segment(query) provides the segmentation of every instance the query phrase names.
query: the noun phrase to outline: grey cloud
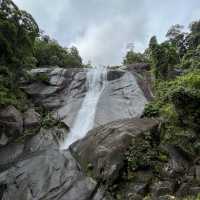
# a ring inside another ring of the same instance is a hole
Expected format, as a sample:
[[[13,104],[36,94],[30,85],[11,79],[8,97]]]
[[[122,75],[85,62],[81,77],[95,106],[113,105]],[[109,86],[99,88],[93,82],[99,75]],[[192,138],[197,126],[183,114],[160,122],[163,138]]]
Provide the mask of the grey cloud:
[[[81,54],[85,61],[90,60],[94,63],[99,64],[119,64],[122,60],[127,43],[134,42],[136,50],[141,51],[147,46],[149,38],[153,35],[157,35],[160,40],[162,41],[166,32],[171,25],[176,23],[187,24],[193,20],[200,18],[200,0],[170,0],[166,1],[156,0],[77,0],[59,0],[55,1],[43,0],[38,1],[32,0],[14,0],[20,7],[29,11],[34,17],[41,28],[52,37],[59,41],[63,46],[76,45],[79,49]]]

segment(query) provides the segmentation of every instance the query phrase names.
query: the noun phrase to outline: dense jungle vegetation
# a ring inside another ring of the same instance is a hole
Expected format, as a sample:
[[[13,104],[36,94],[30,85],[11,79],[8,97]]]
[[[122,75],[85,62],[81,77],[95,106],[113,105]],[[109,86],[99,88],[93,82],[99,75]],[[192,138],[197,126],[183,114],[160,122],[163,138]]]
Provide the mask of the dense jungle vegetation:
[[[0,106],[11,104],[20,107],[20,104],[25,101],[25,95],[19,88],[19,83],[22,78],[28,78],[26,71],[33,68],[51,66],[59,66],[64,68],[73,67],[82,67],[82,60],[76,47],[66,48],[59,45],[57,41],[52,39],[47,35],[43,34],[40,30],[36,22],[30,14],[25,11],[21,10],[10,0],[3,0],[0,6]]]
[[[157,117],[162,120],[161,134],[161,144],[172,144],[179,148],[190,160],[197,160],[200,152],[200,140],[199,136],[200,126],[200,21],[194,21],[189,26],[188,32],[183,32],[184,26],[177,24],[172,26],[166,34],[166,41],[159,44],[155,35],[150,39],[149,46],[143,54],[132,51],[128,52],[124,60],[124,64],[131,64],[141,62],[147,62],[151,67],[151,72],[153,79],[154,100],[146,106],[144,114],[145,117]]]

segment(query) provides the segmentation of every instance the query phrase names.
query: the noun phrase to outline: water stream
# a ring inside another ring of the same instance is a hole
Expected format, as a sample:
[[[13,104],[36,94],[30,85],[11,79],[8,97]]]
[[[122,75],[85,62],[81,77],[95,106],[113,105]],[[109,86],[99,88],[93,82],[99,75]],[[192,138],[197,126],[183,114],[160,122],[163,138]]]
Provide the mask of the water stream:
[[[99,66],[89,70],[87,74],[87,84],[88,90],[85,97],[83,101],[80,109],[77,115],[74,123],[68,135],[61,146],[61,149],[67,149],[71,144],[80,139],[84,137],[90,129],[92,129],[94,125],[95,114],[98,101],[103,90],[104,90],[107,78],[107,71],[106,67],[100,66]]]

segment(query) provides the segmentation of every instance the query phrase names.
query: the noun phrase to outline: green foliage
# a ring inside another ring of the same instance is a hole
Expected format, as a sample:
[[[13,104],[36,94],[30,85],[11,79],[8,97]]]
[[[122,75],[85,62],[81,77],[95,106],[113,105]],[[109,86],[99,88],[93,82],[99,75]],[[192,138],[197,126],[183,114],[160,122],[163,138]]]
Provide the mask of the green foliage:
[[[196,69],[200,69],[200,46],[199,44],[195,50],[188,50],[186,54],[184,55],[182,59],[181,66],[184,69],[188,69],[192,70]]]
[[[144,63],[148,62],[144,55],[140,53],[137,53],[131,50],[132,51],[128,51],[125,58],[124,59],[123,64],[125,65],[137,63]]]
[[[38,35],[39,29],[36,23],[30,14],[26,12],[21,10],[10,0],[2,0],[0,7],[0,106],[13,105],[22,110],[23,110],[24,104],[27,100],[26,95],[19,89],[18,85],[20,78],[24,75],[24,71],[31,65],[35,65],[35,62],[32,56],[33,54],[33,48],[35,39]]]
[[[200,103],[200,70],[193,70],[173,80],[160,80],[155,82],[155,93],[156,97],[153,102],[146,106],[144,116],[149,117],[156,117],[160,116],[163,120],[161,139],[162,143],[169,143],[173,144],[177,146],[188,155],[192,158],[199,154],[200,150],[200,142],[198,134],[200,129],[200,111],[199,107]]]
[[[182,32],[182,31],[184,27],[184,26],[177,24],[175,25],[173,25],[168,31],[166,35],[166,36],[169,40],[170,43],[174,46],[175,46],[178,52],[180,57],[182,57],[186,52],[186,46],[185,39],[186,33]]]
[[[149,48],[150,50],[154,50],[157,46],[158,44],[156,36],[152,36],[150,39],[149,44]]]
[[[168,159],[169,155],[162,149],[156,144],[158,143],[157,138],[156,138],[151,135],[151,133],[145,133],[145,135],[140,136],[133,140],[131,145],[126,153],[126,158],[128,170],[130,174],[135,171],[140,170],[152,169],[154,174],[159,174],[160,171],[164,163],[168,161]]]
[[[196,197],[192,196],[184,198],[176,198],[176,197],[171,195],[167,195],[166,199],[173,200],[200,200],[200,195],[199,193]],[[152,200],[155,198],[153,198],[149,195],[147,196],[142,200]]]
[[[200,130],[200,111],[199,107],[200,103],[200,90],[185,88],[183,87],[181,88],[182,87],[175,89],[170,93],[170,100],[174,105],[179,118],[182,122],[183,125],[186,125],[191,128],[198,130]]]
[[[168,40],[160,44],[159,45],[155,36],[150,39],[149,47],[146,51],[149,55],[152,66],[152,69],[157,80],[167,80],[175,77],[176,75],[173,69],[178,67],[185,70],[190,70],[199,69],[200,67],[200,21],[196,21],[190,24],[190,32],[188,33],[182,32],[183,26],[177,24],[172,26],[167,33],[166,36]]]
[[[10,72],[8,68],[2,65],[0,65],[0,107],[3,107],[8,105],[12,105],[16,107],[21,110],[23,110],[25,102],[27,102],[27,98],[23,91],[20,88],[16,87],[13,88],[12,85],[13,78],[12,77],[13,74]]]
[[[174,46],[167,42],[161,44],[157,44],[156,39],[157,38],[152,38],[150,41],[149,47],[150,51],[150,57],[153,69],[154,74],[156,79],[166,80],[172,77],[171,73],[173,72],[174,66],[178,64],[179,62],[179,57]]]
[[[175,124],[177,121],[178,117],[174,107],[172,103],[167,103],[163,105],[160,109],[160,115],[167,121],[173,121]]]
[[[189,197],[182,199],[185,200],[200,200],[200,194],[199,194],[195,197]]]
[[[49,77],[45,74],[38,74],[35,78],[40,81],[42,82],[46,82],[45,83],[49,81]]]
[[[79,55],[78,50],[74,47],[69,49],[63,48],[56,42],[51,40],[47,37],[43,37],[38,38],[39,34],[39,29],[37,24],[31,15],[28,13],[19,9],[11,0],[2,0],[0,6],[0,106],[13,105],[21,109],[25,106],[22,106],[27,100],[25,95],[19,88],[21,78],[30,79],[34,77],[28,77],[26,71],[41,65],[58,65],[62,67],[69,67],[82,66],[82,60]],[[48,77],[44,75],[40,75],[33,78],[43,82],[48,82]]]
[[[200,20],[196,21],[195,21],[191,23],[189,27],[190,29],[190,33],[188,33],[185,39],[186,41],[187,47],[189,50],[196,49],[200,43]]]
[[[46,128],[46,129],[54,127],[57,123],[57,121],[52,117],[50,113],[48,113],[41,119],[43,119],[42,122],[41,126],[44,128]]]
[[[38,38],[35,43],[35,56],[38,62],[38,66],[54,66],[58,65],[58,66],[66,68],[67,67],[82,67],[82,60],[77,49],[74,47],[73,47],[69,49],[61,47],[57,42],[53,40],[47,39],[43,37],[44,38]]]
[[[10,89],[9,88],[4,86],[4,84],[0,83],[0,108],[3,107],[7,106],[8,105],[12,105],[19,109],[23,111],[25,107],[25,105],[27,102],[27,98],[26,96],[19,88],[14,90]]]
[[[37,25],[31,15],[24,11],[18,9],[18,7],[10,0],[3,0],[1,5],[0,14],[0,45],[1,43],[0,50],[0,63],[5,65],[15,74],[17,79],[19,73],[22,71],[22,67],[25,63],[26,57],[32,55],[33,51],[33,45],[36,37],[37,37],[39,30]]]
[[[16,94],[14,94],[7,88],[2,85],[0,85],[0,107],[2,107],[8,105],[12,105],[16,106],[17,104],[17,99],[15,95]]]
[[[166,35],[166,37],[173,41],[176,41],[177,37],[181,34],[182,34],[182,30],[184,27],[184,26],[177,24],[176,25],[172,25],[172,26],[168,31]]]
[[[154,163],[152,162],[155,160],[156,154],[157,152],[153,150],[150,144],[150,143],[147,138],[138,138],[137,141],[134,142],[134,145],[130,145],[132,146],[130,147],[126,157],[128,162],[128,168],[132,171],[139,169],[145,169],[153,166]]]
[[[38,62],[36,58],[33,56],[29,56],[25,58],[23,66],[24,69],[32,69],[36,67]]]
[[[143,115],[146,117],[158,117],[159,115],[159,109],[160,109],[159,105],[158,105],[153,102],[150,103],[145,106],[144,113]]]
[[[46,128],[44,129],[49,129],[55,127],[61,128],[65,128],[66,130],[66,125],[62,122],[59,120],[54,118],[50,112],[43,107],[38,107],[37,106],[36,111],[39,112],[42,120],[41,121],[41,127]]]
[[[26,79],[33,81],[39,81],[45,83],[49,84],[47,83],[49,83],[49,78],[47,74],[43,73],[39,73],[33,76],[29,74],[28,73]]]
[[[198,134],[200,129],[200,111],[199,107],[200,103],[200,70],[195,70],[189,72],[170,81],[156,81],[155,87],[156,91],[156,96],[155,100],[146,107],[144,115],[148,117],[154,117],[160,116],[163,120],[161,139],[162,143],[170,143],[175,145],[185,152],[185,154],[192,158],[199,154],[200,150],[200,142]]]

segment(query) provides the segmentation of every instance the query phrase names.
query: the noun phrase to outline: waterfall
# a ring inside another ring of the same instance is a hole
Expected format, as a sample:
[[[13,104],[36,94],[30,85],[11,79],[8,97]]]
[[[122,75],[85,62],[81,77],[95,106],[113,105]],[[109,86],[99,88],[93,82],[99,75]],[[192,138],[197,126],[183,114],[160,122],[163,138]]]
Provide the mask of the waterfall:
[[[71,144],[80,139],[84,137],[90,129],[92,129],[94,125],[95,114],[98,101],[103,90],[104,90],[107,78],[107,71],[106,67],[102,66],[99,66],[88,70],[87,75],[87,84],[88,90],[85,97],[83,101],[80,109],[77,115],[74,123],[71,129],[71,130],[61,146],[61,149],[67,149]]]

